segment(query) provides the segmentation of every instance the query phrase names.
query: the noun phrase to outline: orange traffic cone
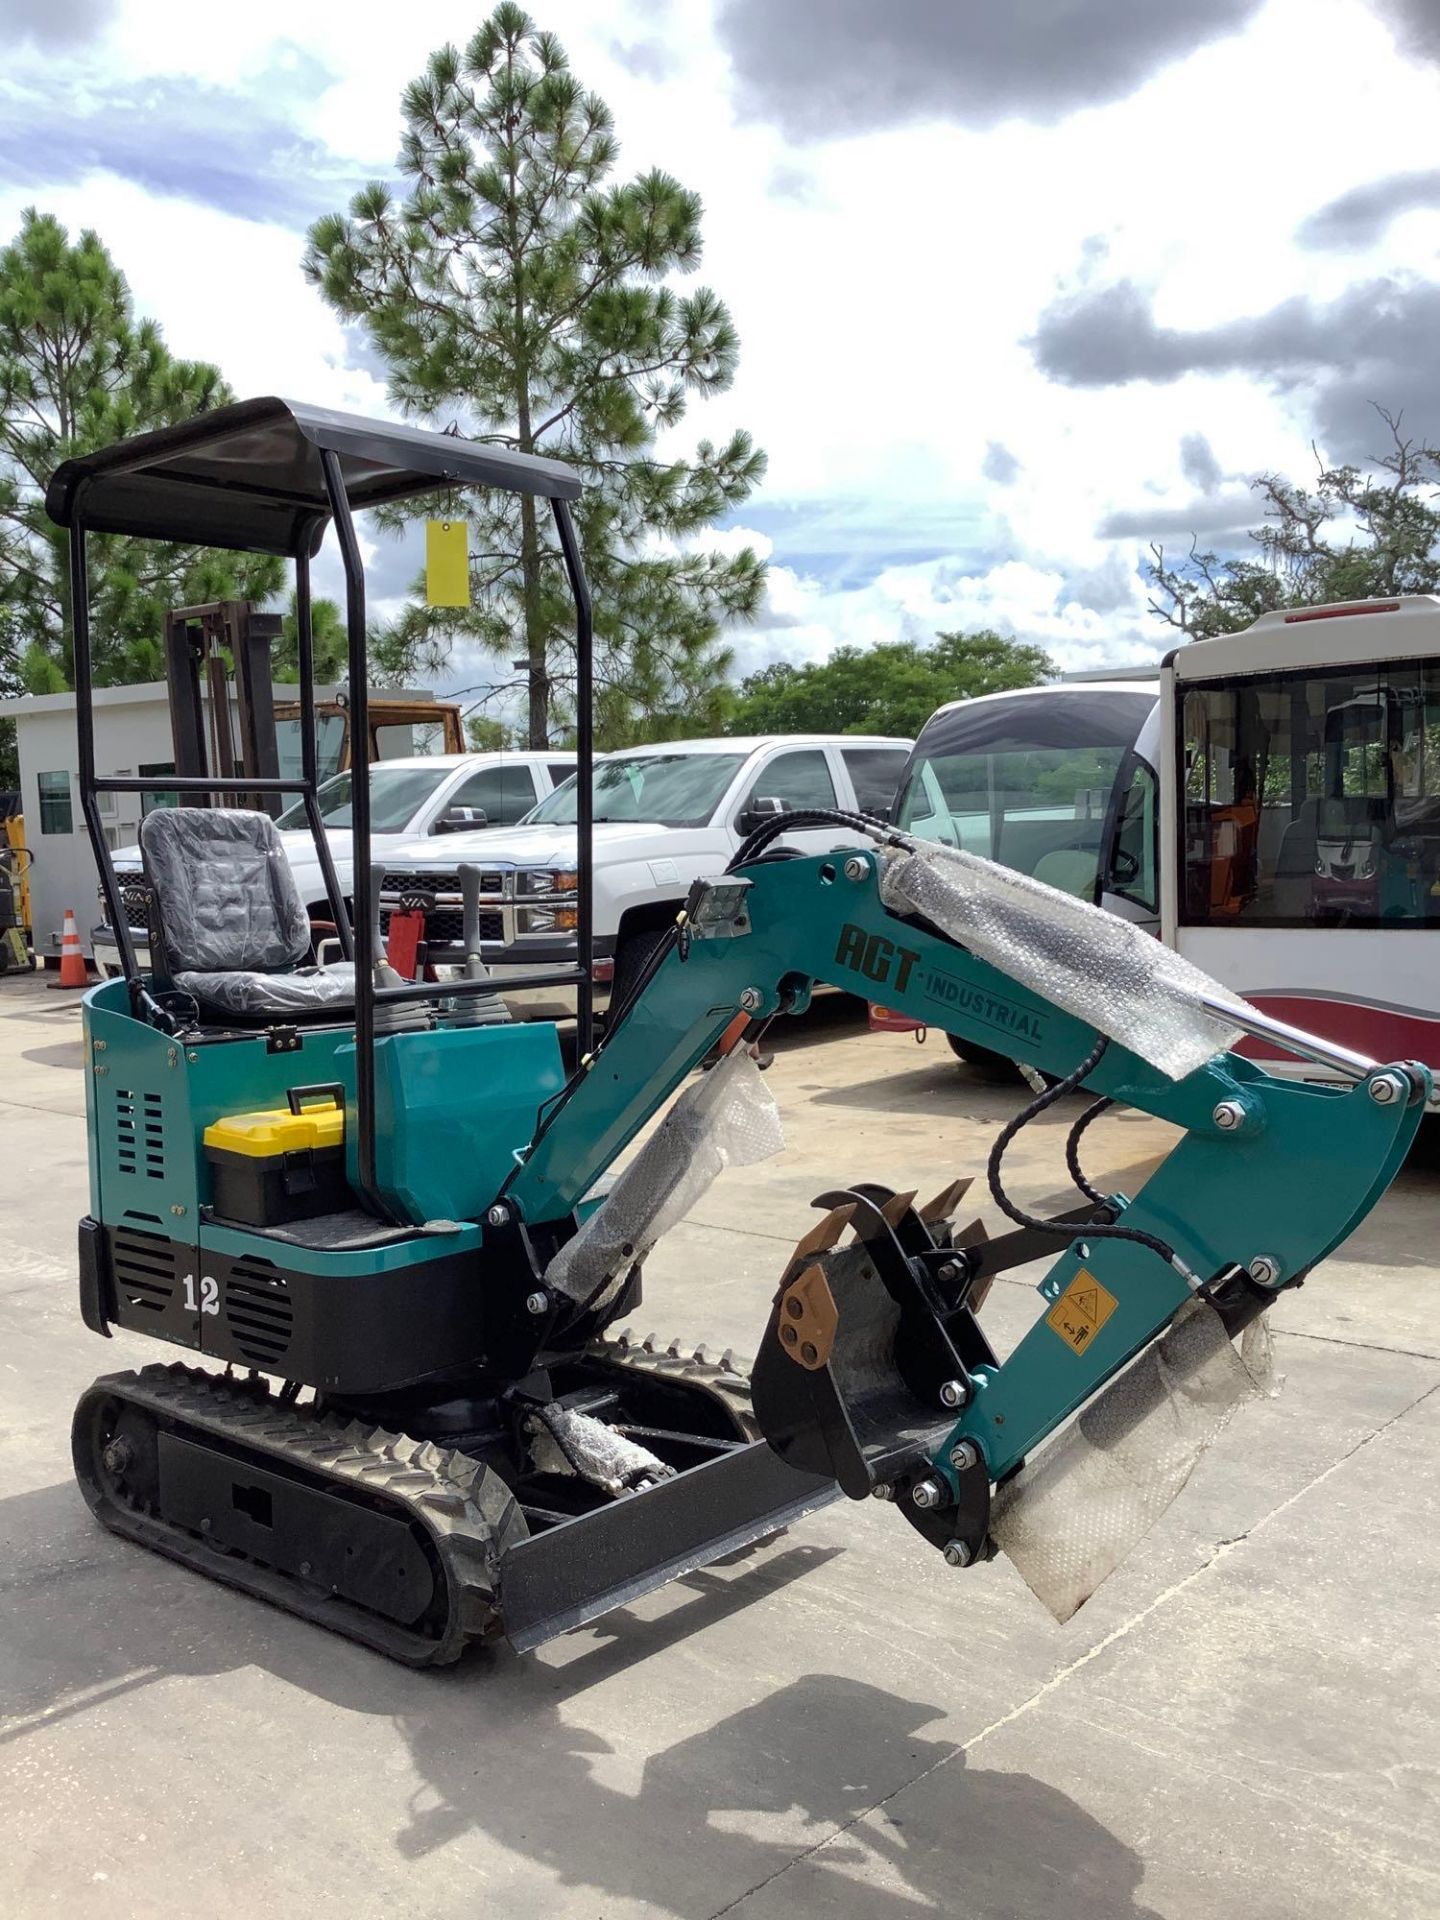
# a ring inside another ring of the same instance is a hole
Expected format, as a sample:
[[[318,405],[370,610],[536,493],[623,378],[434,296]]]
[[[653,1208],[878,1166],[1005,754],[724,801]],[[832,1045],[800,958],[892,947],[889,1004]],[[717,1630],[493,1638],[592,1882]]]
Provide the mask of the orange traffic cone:
[[[73,910],[67,909],[63,920],[61,959],[58,982],[53,983],[61,989],[85,988],[89,983],[86,961],[83,955]]]

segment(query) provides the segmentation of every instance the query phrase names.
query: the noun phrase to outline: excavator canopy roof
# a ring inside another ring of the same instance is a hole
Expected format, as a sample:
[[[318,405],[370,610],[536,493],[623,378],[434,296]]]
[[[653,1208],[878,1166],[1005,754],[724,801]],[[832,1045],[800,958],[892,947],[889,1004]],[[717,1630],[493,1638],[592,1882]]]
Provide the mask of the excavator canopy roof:
[[[571,500],[581,492],[579,476],[566,464],[441,433],[270,397],[236,403],[62,464],[49,483],[45,506],[55,523],[69,528],[80,520],[91,530],[283,555],[316,553],[331,513],[319,455],[327,449],[338,455],[352,511],[455,487],[489,488]]]

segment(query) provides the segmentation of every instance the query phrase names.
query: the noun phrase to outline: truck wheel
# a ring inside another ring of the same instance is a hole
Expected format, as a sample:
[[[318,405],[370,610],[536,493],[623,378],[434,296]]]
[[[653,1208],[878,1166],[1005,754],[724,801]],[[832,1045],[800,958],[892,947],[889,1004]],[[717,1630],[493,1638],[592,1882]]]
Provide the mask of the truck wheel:
[[[610,1002],[611,1008],[617,1010],[624,1005],[656,952],[668,935],[663,930],[645,930],[628,934],[621,939],[617,947]]]
[[[1006,1056],[979,1046],[950,1033],[946,1038],[951,1049],[958,1059],[975,1070],[985,1079],[998,1082],[1011,1082],[1019,1077],[1014,1062]]]

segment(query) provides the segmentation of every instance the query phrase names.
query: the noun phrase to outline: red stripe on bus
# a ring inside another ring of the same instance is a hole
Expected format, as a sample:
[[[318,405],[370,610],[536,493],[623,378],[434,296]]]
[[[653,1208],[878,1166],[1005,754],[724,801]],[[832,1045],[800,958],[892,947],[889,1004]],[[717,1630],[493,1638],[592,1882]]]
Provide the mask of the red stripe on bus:
[[[1277,994],[1249,996],[1251,1003],[1266,1014],[1382,1062],[1415,1058],[1431,1066],[1440,1066],[1440,1017],[1409,1013],[1323,997]],[[1293,1059],[1285,1050],[1246,1036],[1237,1043],[1236,1051],[1250,1058],[1265,1061]]]

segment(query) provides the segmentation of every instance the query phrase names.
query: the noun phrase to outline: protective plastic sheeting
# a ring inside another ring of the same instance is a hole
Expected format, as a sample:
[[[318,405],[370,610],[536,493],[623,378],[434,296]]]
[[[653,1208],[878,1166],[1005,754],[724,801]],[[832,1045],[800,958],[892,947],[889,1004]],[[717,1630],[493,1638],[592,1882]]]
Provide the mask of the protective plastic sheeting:
[[[612,1493],[644,1482],[673,1477],[675,1470],[646,1448],[597,1419],[551,1402],[534,1415],[531,1445],[532,1462],[537,1471],[564,1477],[579,1477]]]
[[[895,911],[918,914],[983,960],[1132,1051],[1174,1080],[1182,1078],[1234,1043],[1239,1030],[1219,1022],[1201,1006],[1201,995],[1235,998],[1197,968],[1127,921],[975,855],[927,842],[915,850],[887,849],[881,873],[881,898]]]
[[[355,996],[354,963],[340,962],[329,968],[305,968],[286,973],[235,972],[180,972],[173,975],[174,986],[208,1006],[241,1016],[280,1015],[310,1012],[319,1009],[343,1011],[353,1007]]]
[[[1065,1432],[997,1492],[989,1531],[1036,1595],[1060,1622],[1068,1620],[1144,1537],[1184,1487],[1197,1463],[1244,1401],[1271,1390],[1270,1332],[1263,1318],[1247,1329],[1237,1349],[1213,1308],[1194,1299],[1182,1308],[1167,1332],[1114,1379]]]
[[[784,1143],[778,1108],[744,1047],[738,1047],[675,1100],[652,1137],[616,1180],[608,1196],[546,1268],[545,1283],[580,1304],[603,1305],[603,1297],[692,1208],[725,1167],[754,1165],[780,1151]]]
[[[266,814],[248,810],[185,807],[155,809],[142,820],[139,837],[143,865],[160,921],[168,963],[175,972],[207,973],[271,972],[296,965],[308,955],[311,939],[310,923],[274,821]]]

